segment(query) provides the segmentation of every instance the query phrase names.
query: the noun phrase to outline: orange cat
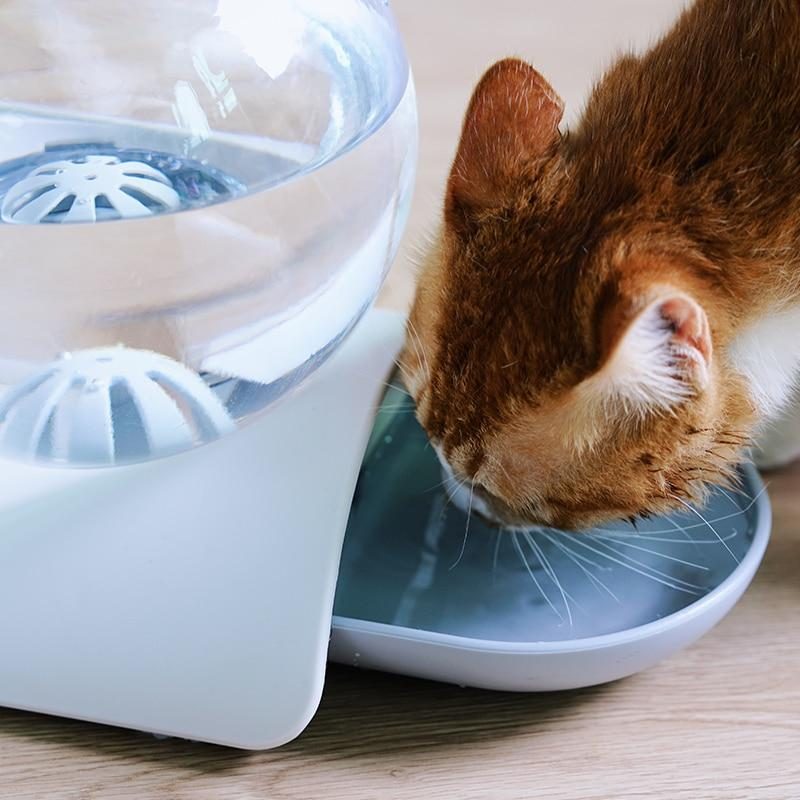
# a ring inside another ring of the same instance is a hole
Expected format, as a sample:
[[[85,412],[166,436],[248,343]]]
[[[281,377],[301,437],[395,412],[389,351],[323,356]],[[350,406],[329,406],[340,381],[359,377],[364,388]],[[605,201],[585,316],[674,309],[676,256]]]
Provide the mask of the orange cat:
[[[494,64],[477,86],[465,118],[461,140],[447,187],[441,232],[423,267],[401,364],[422,424],[457,478],[473,484],[476,508],[506,524],[584,527],[613,518],[658,514],[702,497],[705,484],[728,480],[760,423],[780,412],[789,400],[800,359],[800,2],[795,0],[699,0],[648,55],[621,59],[596,87],[577,131],[561,133],[562,102],[540,74],[514,58]]]

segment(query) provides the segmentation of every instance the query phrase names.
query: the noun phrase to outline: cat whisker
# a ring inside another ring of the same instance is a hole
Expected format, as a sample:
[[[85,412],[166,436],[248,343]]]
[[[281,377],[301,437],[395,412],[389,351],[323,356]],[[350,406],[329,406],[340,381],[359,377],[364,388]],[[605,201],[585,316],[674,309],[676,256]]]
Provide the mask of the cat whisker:
[[[412,335],[412,343],[423,367],[427,379],[430,380],[432,374],[423,343],[413,323],[409,317],[407,321],[407,326]]]
[[[608,532],[607,535],[615,539],[640,539],[652,542],[667,543],[681,543],[685,541],[693,546],[695,550],[699,553],[698,542],[689,534],[687,529],[680,525],[670,517],[666,517],[666,521],[676,530],[682,534],[683,538],[681,539],[660,537],[653,534],[658,532],[649,531],[643,532],[638,532],[632,535],[626,532],[616,532],[612,533]],[[718,540],[708,540],[714,544],[718,544]]]
[[[752,509],[766,490],[768,486],[764,486],[745,506],[741,507],[739,511],[713,518],[712,520],[689,524],[680,529],[686,531],[707,527],[708,522],[712,523],[719,523],[738,518]],[[673,532],[675,524],[668,516],[667,519],[674,527],[670,529],[659,528],[638,534],[644,536],[669,534]],[[602,533],[624,536],[631,536],[630,531],[618,529],[610,529],[599,527],[596,530]],[[717,541],[719,541],[719,534],[717,534]]]
[[[681,564],[703,571],[709,571],[709,567],[692,562],[673,556],[665,554],[653,549],[634,544],[628,541],[624,541],[622,537],[607,537],[595,534],[594,539],[606,542],[612,541],[625,547],[659,557],[672,562]]]
[[[527,560],[519,541],[517,531],[511,531],[510,533],[513,544],[525,568],[539,592],[547,604],[563,623],[563,617],[556,607],[552,602],[536,577]]]
[[[383,381],[382,385],[389,389],[392,389],[406,396],[413,401],[413,397],[408,390],[398,384],[387,381]]]
[[[452,488],[452,494],[448,494],[448,500],[453,502],[455,493],[462,487],[464,486],[469,478],[466,477],[459,481],[457,479],[454,475],[446,474],[444,479],[426,491],[431,492],[443,487],[444,487],[447,494],[447,488]],[[451,485],[455,483],[455,487]]]
[[[665,521],[674,527],[671,529],[637,530],[633,533],[623,529],[609,529],[600,527],[596,528],[594,532],[611,537],[623,539],[628,538],[656,541],[655,535],[672,533],[673,529],[679,531],[688,543],[694,542],[687,529],[681,526],[670,517],[665,517]],[[670,541],[683,541],[679,540],[671,539]]]
[[[647,541],[659,543],[682,544],[691,544],[692,546],[709,545],[719,546],[720,542],[717,538],[711,539],[675,538],[656,536],[652,536],[648,534],[641,534],[637,535],[621,533],[619,534],[603,536],[595,533],[592,538],[608,538],[609,540],[623,542],[627,539],[640,539]],[[725,541],[729,541],[737,536],[735,532],[722,537]]]
[[[456,568],[463,558],[466,548],[469,532],[470,524],[472,513],[472,506],[474,494],[474,481],[472,481],[471,485],[466,518],[465,532],[460,552],[456,560],[449,569],[449,572]],[[461,485],[466,482],[465,480]]]
[[[580,561],[603,572],[611,571],[613,567],[604,565],[582,554],[578,553],[570,548],[568,548]],[[567,546],[563,541],[568,534],[562,531],[555,531],[548,535],[555,541],[559,541],[559,543],[565,547]]]
[[[573,619],[569,603],[571,599],[577,607],[578,604],[573,597],[566,592],[554,569],[547,558],[543,550],[535,540],[532,532],[523,532],[523,537],[538,558],[541,565],[552,582],[554,583],[562,598],[570,627],[573,628]]]
[[[502,538],[506,529],[502,528],[496,532],[496,540],[494,548],[492,566],[492,576],[493,584],[496,577],[496,574]]]
[[[408,339],[413,349],[420,367],[425,371],[426,375],[430,375],[426,367],[426,363],[423,359],[423,354],[418,343],[418,338],[411,322],[410,317],[407,321],[406,331],[407,329]]]
[[[737,564],[741,562],[739,559],[734,553],[728,544],[710,522],[696,509],[694,507],[677,496],[673,496],[673,498],[692,513],[699,517],[702,522],[711,530]]]
[[[491,463],[499,469],[510,482],[514,482],[513,481],[506,467],[501,460],[496,457],[492,455],[490,457]]]
[[[693,545],[695,551],[699,553],[699,549],[696,541],[689,533],[686,529],[677,522],[670,517],[665,518],[669,524],[673,526],[676,530],[680,532],[687,541]]]
[[[543,534],[548,541],[557,548],[587,576],[595,587],[603,590],[613,598],[617,603],[621,602],[611,589],[601,580],[584,566],[581,561],[594,564],[591,560],[586,559],[573,551],[569,547],[558,541],[557,537],[551,535],[543,531]]]
[[[570,534],[563,534],[570,537],[571,541],[616,564],[633,572],[667,587],[693,596],[699,596],[703,593],[701,588],[676,579],[669,580],[669,576],[645,565],[645,569],[638,569],[636,560],[624,554],[617,553],[618,558],[591,546]],[[614,549],[604,545],[614,553]],[[633,562],[627,564],[623,559]],[[667,580],[658,576],[666,576]],[[686,583],[686,586],[680,585]]]
[[[466,478],[456,482],[456,479],[450,476],[448,476],[442,483],[445,489],[445,493],[450,504],[455,505],[455,495],[466,483],[468,479]],[[455,486],[451,485],[455,482]],[[448,482],[451,482],[448,487]]]
[[[723,487],[718,487],[719,491],[730,501],[735,508],[739,507],[736,501],[734,496]],[[748,498],[749,500],[752,499],[747,493],[740,489],[739,488],[739,493]]]
[[[616,548],[606,542],[598,541],[598,546],[605,548],[621,558],[664,579],[687,587],[702,593],[704,591],[703,587],[662,571],[651,565],[637,559],[623,551]]]
[[[398,358],[394,360],[394,364],[400,373],[405,384],[409,385],[413,382],[411,373],[407,365],[406,365]],[[390,384],[389,385],[396,388],[396,384]]]
[[[441,481],[436,484],[425,490],[425,493],[428,493],[436,491],[441,488],[447,488],[447,485],[454,479],[450,476],[447,476]]]

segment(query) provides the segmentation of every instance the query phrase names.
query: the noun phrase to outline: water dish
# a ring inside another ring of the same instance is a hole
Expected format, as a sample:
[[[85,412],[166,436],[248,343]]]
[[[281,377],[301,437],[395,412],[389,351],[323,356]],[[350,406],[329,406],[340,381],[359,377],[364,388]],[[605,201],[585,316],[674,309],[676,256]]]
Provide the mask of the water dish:
[[[749,584],[762,557],[769,536],[770,509],[763,485],[754,469],[742,466],[738,490],[715,488],[704,507],[641,522],[635,528],[626,522],[580,534],[546,529],[517,532],[495,529],[473,515],[470,519],[450,502],[437,460],[415,418],[411,401],[398,384],[390,388],[378,413],[357,488],[346,536],[335,604],[331,657],[337,661],[488,688],[527,690],[567,689],[613,680],[645,668],[700,637],[727,613]]]

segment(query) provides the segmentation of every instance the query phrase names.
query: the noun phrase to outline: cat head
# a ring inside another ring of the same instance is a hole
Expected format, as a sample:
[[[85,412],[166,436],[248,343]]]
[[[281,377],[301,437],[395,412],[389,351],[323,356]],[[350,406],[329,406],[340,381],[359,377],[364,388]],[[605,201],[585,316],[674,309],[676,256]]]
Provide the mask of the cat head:
[[[423,427],[456,479],[473,486],[477,503],[499,522],[509,525],[543,524],[572,528],[663,512],[700,498],[707,482],[728,480],[754,415],[745,386],[725,360],[731,314],[713,268],[663,213],[676,186],[657,186],[637,171],[636,152],[604,141],[593,133],[603,127],[589,117],[572,140],[559,132],[563,104],[545,80],[528,64],[511,58],[494,65],[481,80],[471,100],[446,191],[444,217],[438,239],[423,263],[401,366]]]

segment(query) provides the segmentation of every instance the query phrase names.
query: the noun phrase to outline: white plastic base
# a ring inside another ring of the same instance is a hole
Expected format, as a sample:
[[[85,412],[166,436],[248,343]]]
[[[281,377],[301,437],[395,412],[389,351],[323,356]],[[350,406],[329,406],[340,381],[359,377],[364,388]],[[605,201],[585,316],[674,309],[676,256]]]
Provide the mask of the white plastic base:
[[[341,545],[352,494],[376,404],[402,337],[402,317],[373,310],[334,357],[296,393],[246,429],[198,450],[142,465],[106,470],[55,470],[0,463],[0,704],[245,748],[269,748],[293,739],[305,726],[316,709],[321,692]]]

